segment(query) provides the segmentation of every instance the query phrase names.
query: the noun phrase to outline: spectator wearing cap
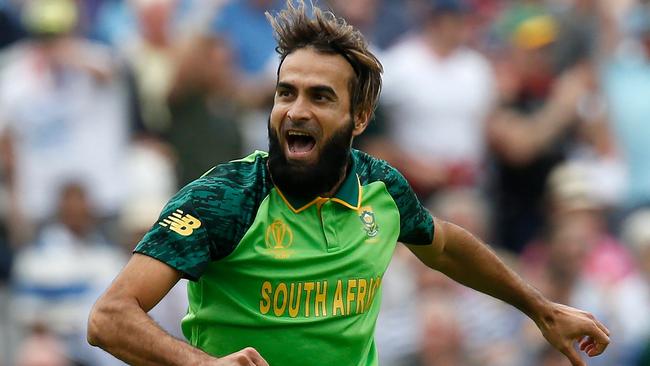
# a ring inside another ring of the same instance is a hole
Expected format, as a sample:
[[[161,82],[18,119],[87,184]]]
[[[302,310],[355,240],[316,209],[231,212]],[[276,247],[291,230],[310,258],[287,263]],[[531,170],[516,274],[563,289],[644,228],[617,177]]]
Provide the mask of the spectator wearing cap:
[[[579,120],[576,106],[579,100],[589,93],[592,81],[589,67],[579,64],[561,74],[556,73],[553,66],[553,46],[558,36],[558,28],[555,19],[543,9],[526,8],[508,11],[501,22],[505,46],[504,56],[496,61],[499,96],[499,106],[488,122],[487,133],[491,154],[492,167],[489,185],[496,215],[496,242],[506,249],[517,252],[538,233],[544,222],[543,201],[546,180],[553,167],[565,160],[572,146],[576,126]]]

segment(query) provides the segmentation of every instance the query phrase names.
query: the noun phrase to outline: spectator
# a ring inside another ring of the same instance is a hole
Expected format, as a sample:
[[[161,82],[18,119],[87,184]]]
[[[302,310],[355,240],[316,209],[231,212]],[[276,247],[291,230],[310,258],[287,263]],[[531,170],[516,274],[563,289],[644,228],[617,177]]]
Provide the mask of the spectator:
[[[172,118],[171,125],[166,134],[166,139],[175,148],[179,177],[179,181],[182,186],[197,178],[217,164],[240,158],[242,153],[241,107],[231,92],[236,88],[238,71],[232,60],[232,52],[223,38],[212,35],[193,37],[179,53],[179,65],[169,99],[169,106]]]
[[[583,270],[589,249],[592,236],[591,227],[587,221],[576,217],[555,223],[547,231],[546,242],[548,254],[544,262],[535,264],[524,262],[522,268],[525,274],[540,291],[550,298],[557,302],[573,306],[581,306],[594,314],[603,318],[610,324],[614,324],[617,320],[612,308],[606,298],[605,288],[595,279],[587,275]],[[542,338],[532,330],[533,324],[525,323],[532,328],[522,330],[535,336],[529,336],[525,345],[529,358],[536,354],[542,354],[545,347]],[[614,346],[608,355],[590,361],[590,365],[609,365],[618,364],[621,360],[620,347]],[[619,337],[619,332],[613,331],[612,338]]]
[[[267,113],[272,104],[275,89],[275,82],[278,63],[277,55],[274,51],[276,45],[271,27],[265,15],[266,10],[273,14],[274,9],[281,9],[282,0],[240,0],[228,2],[220,11],[215,18],[212,29],[217,36],[224,38],[233,51],[235,68],[242,71],[236,81],[236,88],[231,92],[241,104],[248,108],[240,115],[244,150],[266,150],[268,145],[267,132]]]
[[[98,230],[95,211],[84,187],[75,183],[69,183],[61,191],[56,221],[43,229],[34,243],[24,248],[17,256],[12,278],[14,293],[15,320],[25,329],[37,324],[42,324],[52,331],[65,342],[67,357],[85,364],[100,365],[116,364],[112,358],[88,345],[85,340],[86,317],[78,314],[88,314],[94,301],[120,270],[126,258],[114,246],[110,245]]]
[[[646,4],[632,9],[624,16],[625,24],[630,24],[628,37],[620,33],[624,21],[619,22],[609,14],[603,14],[603,34],[607,35],[610,43],[604,45],[601,75],[605,97],[608,105],[610,121],[617,145],[621,151],[627,167],[628,179],[624,206],[628,210],[650,204],[650,146],[648,142],[650,127],[646,118],[650,113],[650,106],[647,102],[650,96],[650,5]]]
[[[612,349],[612,353],[619,364],[627,364],[629,357],[638,346],[646,331],[650,319],[644,310],[647,306],[647,289],[642,285],[630,253],[609,231],[606,224],[605,207],[596,195],[595,182],[600,182],[591,178],[584,164],[573,162],[562,164],[555,168],[548,179],[547,206],[547,225],[562,227],[566,225],[581,227],[584,252],[578,266],[579,276],[587,279],[597,287],[596,299],[600,307],[608,313],[610,327],[613,331],[616,344]],[[550,257],[553,248],[548,241],[541,240],[528,245],[522,254],[522,260],[526,268],[543,268],[553,262]],[[572,257],[571,246],[567,246],[565,253],[567,262]]]
[[[441,188],[457,185],[476,186],[483,165],[484,151],[484,124],[492,108],[494,81],[491,67],[487,59],[477,52],[464,46],[467,28],[467,4],[461,0],[436,0],[430,2],[425,23],[421,31],[388,50],[384,59],[386,73],[382,101],[388,113],[388,138],[391,142],[378,153],[402,172],[419,195],[425,199]]]
[[[432,287],[444,290],[436,292],[437,297],[430,297],[430,302],[439,297],[445,301],[453,301],[458,309],[466,309],[454,315],[459,326],[462,338],[462,350],[466,355],[464,364],[490,366],[516,366],[521,365],[524,354],[520,341],[515,335],[520,331],[525,318],[513,308],[499,301],[489,297],[481,296],[473,292],[452,286],[452,282],[447,279],[433,279],[425,280],[424,291],[431,291]],[[436,196],[432,203],[431,210],[439,217],[456,222],[463,227],[475,233],[478,237],[488,241],[491,236],[489,224],[490,212],[486,201],[477,191],[465,189],[449,189]],[[513,268],[517,268],[517,259],[502,251],[499,256],[505,259]],[[427,273],[422,271],[420,276]],[[447,287],[441,286],[443,282]]]
[[[578,162],[566,162],[554,168],[547,181],[547,190],[545,195],[546,213],[547,217],[545,221],[550,225],[568,220],[582,220],[589,226],[592,238],[589,242],[589,249],[585,261],[584,270],[586,275],[595,279],[607,287],[615,287],[634,270],[630,254],[608,229],[607,218],[607,207],[600,196],[596,182],[600,185],[602,180],[593,176],[591,166]],[[527,258],[529,253],[524,253],[523,258]]]
[[[64,183],[72,179],[83,181],[89,189],[88,193],[97,204],[98,214],[103,217],[115,215],[122,200],[124,187],[120,179],[124,152],[128,137],[120,70],[109,50],[80,38],[72,33],[77,22],[77,10],[72,0],[35,0],[25,3],[24,18],[32,37],[14,45],[6,54],[7,64],[0,72],[0,140],[4,140],[2,158],[9,189],[11,214],[10,228],[15,233],[41,224],[54,214],[57,194]]]
[[[126,44],[123,51],[133,77],[134,83],[131,85],[136,102],[134,120],[141,122],[144,131],[156,135],[164,134],[171,125],[171,116],[167,104],[167,98],[170,93],[176,68],[176,45],[171,26],[176,10],[176,0],[135,0],[130,3],[136,16],[138,31]]]
[[[574,0],[569,2],[565,1],[550,2],[548,6],[550,12],[557,21],[557,27],[558,35],[556,43],[553,48],[554,56],[554,67],[557,72],[561,72],[570,68],[578,63],[591,60],[596,55],[599,35],[598,30],[598,4],[600,0]]]
[[[509,250],[517,252],[538,233],[543,224],[543,211],[542,200],[548,175],[554,166],[565,160],[572,145],[572,132],[578,121],[576,106],[579,100],[589,89],[590,76],[588,67],[580,63],[561,75],[554,72],[552,47],[558,33],[556,21],[548,13],[513,14],[514,24],[508,32],[509,52],[506,60],[498,60],[497,65],[499,85],[500,105],[492,117],[487,129],[493,159],[490,182],[496,218],[496,243]]]

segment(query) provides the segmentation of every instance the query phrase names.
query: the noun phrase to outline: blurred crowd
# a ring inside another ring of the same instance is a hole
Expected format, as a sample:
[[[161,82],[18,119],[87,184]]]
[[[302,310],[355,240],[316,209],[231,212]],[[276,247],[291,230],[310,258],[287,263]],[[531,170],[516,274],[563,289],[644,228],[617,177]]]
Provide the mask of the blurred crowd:
[[[320,0],[315,4],[332,9],[363,32],[385,67],[383,92],[375,119],[366,133],[354,145],[397,166],[435,216],[456,222],[490,244],[507,262],[551,300],[591,311],[611,329],[612,343],[605,354],[588,362],[597,366],[650,366],[650,0]],[[140,237],[151,227],[164,203],[178,189],[213,166],[267,148],[267,118],[272,102],[277,63],[274,39],[264,13],[284,6],[281,0],[0,0],[0,366],[121,365],[119,361],[85,344],[85,322],[91,305],[123,266]],[[424,267],[403,247],[398,248],[383,282],[383,305],[375,334],[382,366],[559,366],[570,364],[546,344],[532,322],[507,305],[467,289]],[[181,338],[178,322],[186,310],[183,281],[150,314],[169,332]]]

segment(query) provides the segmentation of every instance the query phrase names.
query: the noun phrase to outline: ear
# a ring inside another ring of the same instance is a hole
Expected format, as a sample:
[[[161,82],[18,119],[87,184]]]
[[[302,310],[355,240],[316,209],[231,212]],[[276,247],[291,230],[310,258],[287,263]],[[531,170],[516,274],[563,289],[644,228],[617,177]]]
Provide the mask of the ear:
[[[354,119],[354,123],[353,134],[354,137],[358,136],[364,132],[368,125],[370,121],[370,113],[366,112],[359,112],[355,115]]]

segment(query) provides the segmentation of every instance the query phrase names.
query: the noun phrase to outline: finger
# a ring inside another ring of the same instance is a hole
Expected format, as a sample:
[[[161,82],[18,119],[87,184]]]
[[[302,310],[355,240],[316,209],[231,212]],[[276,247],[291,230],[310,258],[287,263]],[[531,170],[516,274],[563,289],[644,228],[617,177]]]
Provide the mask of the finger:
[[[559,350],[569,359],[570,363],[571,361],[572,366],[586,366],[586,365],[574,348],[571,346],[566,346]]]
[[[261,356],[254,360],[254,366],[269,366],[269,365]]]
[[[594,357],[600,355],[602,352],[602,350],[597,350],[599,349],[595,348],[586,353],[590,357]]]
[[[599,355],[604,352],[604,351],[608,345],[608,344],[595,343],[593,349],[592,349],[586,353],[591,357],[593,357]]]
[[[610,336],[610,332],[609,329],[604,326],[599,320],[594,318],[593,320],[598,328],[605,333],[608,337]]]
[[[253,363],[252,365],[255,366],[269,366],[269,364],[262,357],[259,353],[258,351],[251,347],[247,347],[249,348],[244,349],[245,354],[250,358]]]
[[[610,332],[607,327],[606,327],[591,313],[585,312],[586,317],[593,321],[596,326],[604,333],[608,336],[610,335]]]
[[[589,337],[584,337],[580,342],[580,349],[581,351],[585,351],[586,347],[587,347],[594,344],[593,338]]]
[[[588,330],[586,335],[590,336],[595,342],[595,343],[604,345],[606,347],[610,342],[609,336],[599,327],[597,326],[595,322],[594,321],[594,325]]]
[[[580,350],[585,352],[590,357],[596,356],[604,352],[609,343],[600,343],[596,341],[591,337],[588,337],[580,343]]]

